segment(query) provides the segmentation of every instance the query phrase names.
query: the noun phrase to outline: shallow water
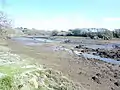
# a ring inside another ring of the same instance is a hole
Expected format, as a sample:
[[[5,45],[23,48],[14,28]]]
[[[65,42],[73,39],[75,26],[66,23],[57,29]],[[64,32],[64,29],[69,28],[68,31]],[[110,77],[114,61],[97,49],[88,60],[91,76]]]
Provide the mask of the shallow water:
[[[108,49],[108,50],[116,48],[113,46],[117,45],[120,46],[120,43],[111,43],[109,44],[98,44],[94,45],[90,44],[92,45],[88,44],[90,45],[85,45],[85,47],[95,49],[99,48],[102,49]]]
[[[39,45],[43,43],[49,43],[54,42],[56,41],[42,38],[35,38],[29,37],[31,38],[27,37],[14,37],[11,39],[22,43],[26,45]],[[74,51],[75,54],[79,56],[80,55],[81,55],[87,58],[92,58],[104,61],[109,63],[116,64],[120,64],[120,61],[115,60],[113,59],[107,58],[103,58],[99,56],[97,56],[90,54],[80,52],[76,51]],[[112,46],[117,45],[113,43],[111,44],[107,44],[93,45],[85,45],[85,47],[96,49],[98,48],[105,49],[113,49],[114,47]],[[55,48],[57,49],[64,50],[72,53],[72,51],[68,49],[60,47],[59,48]]]
[[[120,61],[118,61],[113,59],[107,58],[103,58],[99,56],[97,56],[90,54],[80,52],[76,51],[74,51],[75,54],[81,56],[81,55],[85,57],[86,58],[91,58],[101,60],[109,63],[116,64],[120,64]],[[80,55],[80,53],[81,53],[81,54]]]
[[[109,63],[116,64],[120,64],[120,61],[115,60],[113,59],[107,58],[103,58],[99,56],[97,56],[90,54],[83,53],[82,55],[87,58],[92,58],[101,60]]]
[[[26,45],[39,45],[43,43],[50,43],[54,41],[52,40],[41,38],[35,38],[29,37],[31,38],[27,37],[14,37],[11,39],[22,43]]]

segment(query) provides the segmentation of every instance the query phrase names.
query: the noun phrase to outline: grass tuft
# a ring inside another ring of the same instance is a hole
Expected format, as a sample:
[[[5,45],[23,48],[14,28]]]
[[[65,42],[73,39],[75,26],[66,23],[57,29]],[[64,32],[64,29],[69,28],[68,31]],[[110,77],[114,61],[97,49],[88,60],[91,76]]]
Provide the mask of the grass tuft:
[[[0,90],[11,90],[12,86],[12,82],[13,82],[11,77],[9,76],[4,76],[4,77],[0,79]]]

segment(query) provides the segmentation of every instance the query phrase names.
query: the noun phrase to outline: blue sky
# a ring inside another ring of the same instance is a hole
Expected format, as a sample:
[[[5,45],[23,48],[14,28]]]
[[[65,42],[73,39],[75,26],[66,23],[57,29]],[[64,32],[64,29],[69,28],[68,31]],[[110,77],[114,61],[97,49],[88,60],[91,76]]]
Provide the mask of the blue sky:
[[[109,28],[111,29],[116,28],[120,28],[120,0],[9,0],[3,1],[5,0],[0,0],[5,2],[0,2],[1,7],[0,8],[1,9],[8,13],[8,15],[12,18],[14,22],[14,26],[18,27],[21,26],[29,28],[46,29],[53,29],[66,30],[70,28],[89,28],[94,27],[101,28],[101,27],[105,28]],[[5,5],[2,5],[3,4]]]

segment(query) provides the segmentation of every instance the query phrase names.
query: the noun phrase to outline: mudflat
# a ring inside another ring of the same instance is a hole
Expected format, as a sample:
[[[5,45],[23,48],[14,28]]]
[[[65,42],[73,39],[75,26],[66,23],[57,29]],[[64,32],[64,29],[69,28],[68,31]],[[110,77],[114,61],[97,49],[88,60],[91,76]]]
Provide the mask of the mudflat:
[[[117,43],[117,46],[120,42],[120,40],[108,40],[110,41],[102,40],[94,40],[83,38],[79,38],[69,37],[71,38],[63,37],[65,38],[57,37],[55,38],[61,40],[69,39],[71,41],[67,43],[63,42],[59,42],[43,43],[39,45],[26,45],[23,43],[16,41],[9,39],[11,40],[7,40],[7,44],[6,45],[10,48],[12,53],[15,53],[22,56],[25,55],[34,58],[34,61],[32,61],[33,63],[37,62],[37,63],[45,66],[46,67],[61,71],[63,74],[71,79],[75,82],[79,83],[87,89],[90,90],[120,90],[120,64],[118,63],[119,64],[110,63],[93,58],[84,57],[83,54],[81,54],[81,50],[83,50],[82,53],[84,53],[90,54],[95,50],[99,48],[100,51],[102,49],[100,48],[101,46],[104,51],[107,48],[108,51],[113,50],[114,46],[113,47],[111,50],[111,46],[106,46],[104,45],[115,44]],[[115,58],[102,56],[105,58],[120,59],[116,57]],[[76,51],[80,52],[80,55],[78,55],[74,52]],[[78,45],[82,45],[82,47],[77,47],[75,46],[80,46]],[[119,51],[119,48],[115,49]]]

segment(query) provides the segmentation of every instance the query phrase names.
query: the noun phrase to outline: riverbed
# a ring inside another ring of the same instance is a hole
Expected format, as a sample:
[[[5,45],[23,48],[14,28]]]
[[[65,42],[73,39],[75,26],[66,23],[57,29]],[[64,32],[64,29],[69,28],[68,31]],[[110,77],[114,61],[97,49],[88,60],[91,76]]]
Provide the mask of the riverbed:
[[[91,48],[87,49],[88,51],[84,48],[87,48],[85,47],[81,49],[87,52],[80,52],[81,50],[80,50],[81,48],[77,48],[75,47],[82,44],[86,46],[93,45],[99,45],[110,44],[114,42],[110,41],[99,41],[86,39],[80,38],[72,38],[72,40],[70,36],[70,38],[60,39],[58,38],[57,40],[59,39],[59,42],[56,43],[56,40],[53,40],[53,42],[44,43],[32,45],[27,45],[24,43],[20,41],[16,40],[9,40],[8,43],[8,47],[12,48],[11,49],[11,52],[14,53],[21,55],[22,54],[23,56],[23,54],[28,56],[34,58],[33,62],[37,62],[37,64],[40,64],[45,66],[49,68],[55,69],[62,72],[64,75],[70,78],[75,82],[78,82],[82,84],[82,86],[83,86],[89,90],[111,90],[115,89],[116,90],[120,90],[119,82],[120,78],[120,68],[119,64],[115,63],[114,64],[109,62],[104,61],[96,59],[90,56],[88,59],[87,55],[84,56],[83,54],[87,54],[94,55],[89,52],[91,52]],[[70,39],[72,41],[69,43],[65,43],[64,40],[66,39]],[[77,43],[74,43],[74,40],[77,41]],[[118,60],[114,60],[115,62]],[[74,52],[77,51],[77,53]],[[119,42],[118,40],[117,42]]]
[[[55,40],[53,40],[42,38],[40,38],[36,37],[38,38],[32,37],[13,37],[12,40],[19,42],[26,45],[40,45],[46,43],[52,43],[59,42],[60,44],[60,39],[59,41]],[[95,56],[97,55],[93,55],[89,53],[90,54],[86,53],[80,52],[73,50],[76,55],[80,56],[84,56],[86,58],[91,58],[104,61],[109,63],[116,64],[120,64],[120,61],[118,61],[114,59],[100,57],[99,55]],[[114,45],[115,45],[120,43],[116,43],[104,44],[90,44],[92,45],[84,44],[82,43],[83,46],[87,48],[95,49],[100,48],[101,49],[105,49],[109,50],[114,49]],[[62,47],[58,47],[59,50],[62,50],[63,49],[69,52],[72,52],[71,49],[66,48],[68,47],[64,48]],[[63,41],[62,39],[61,41]]]

